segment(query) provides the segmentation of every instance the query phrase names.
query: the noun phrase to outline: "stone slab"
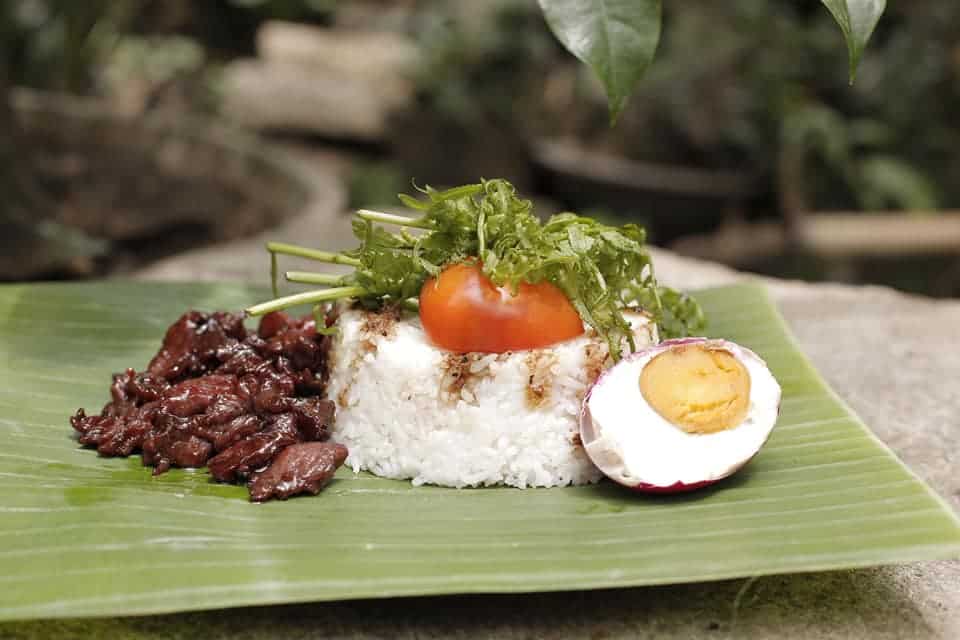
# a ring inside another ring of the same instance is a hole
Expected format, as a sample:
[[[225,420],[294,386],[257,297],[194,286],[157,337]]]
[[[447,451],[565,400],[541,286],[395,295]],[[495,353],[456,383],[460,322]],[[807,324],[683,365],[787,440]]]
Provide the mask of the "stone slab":
[[[530,595],[430,597],[310,604],[93,621],[35,622],[0,626],[0,638],[98,637],[247,639],[286,638],[401,639],[486,638],[524,639],[727,638],[894,639],[927,638],[945,640],[960,638],[960,560],[887,567],[672,586]],[[955,382],[960,379],[960,300],[936,301],[905,295],[883,288],[808,284],[765,279],[803,350],[838,393],[913,470],[960,512],[960,397]],[[266,262],[256,241],[195,253],[146,271],[143,277],[264,280]],[[657,251],[655,259],[661,279],[677,286],[693,288],[723,284],[749,277],[723,267]],[[328,213],[328,218],[296,221],[272,235],[326,248],[340,248],[348,241],[346,215]]]
[[[420,52],[415,42],[397,33],[359,30],[337,30],[276,21],[266,23],[257,32],[257,46],[259,57],[233,61],[225,65],[221,78],[222,110],[228,118],[238,124],[256,129],[298,132],[351,140],[376,141],[386,138],[390,116],[410,105],[414,95],[412,71],[416,68]]]

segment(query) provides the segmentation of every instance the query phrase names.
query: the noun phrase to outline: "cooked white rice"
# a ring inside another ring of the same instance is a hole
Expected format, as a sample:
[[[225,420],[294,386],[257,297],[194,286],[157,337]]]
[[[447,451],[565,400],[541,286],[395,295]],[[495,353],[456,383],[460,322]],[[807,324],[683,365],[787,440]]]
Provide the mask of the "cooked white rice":
[[[545,487],[596,482],[601,475],[584,454],[578,435],[578,416],[583,395],[609,361],[606,345],[591,333],[546,349],[502,354],[453,354],[430,345],[415,315],[395,316],[352,310],[343,312],[331,352],[330,396],[338,405],[333,437],[350,448],[347,464],[356,471],[365,470],[386,478],[411,479],[415,485],[428,484],[456,487],[503,484],[518,487]],[[629,314],[640,347],[656,342],[656,328],[645,315]]]

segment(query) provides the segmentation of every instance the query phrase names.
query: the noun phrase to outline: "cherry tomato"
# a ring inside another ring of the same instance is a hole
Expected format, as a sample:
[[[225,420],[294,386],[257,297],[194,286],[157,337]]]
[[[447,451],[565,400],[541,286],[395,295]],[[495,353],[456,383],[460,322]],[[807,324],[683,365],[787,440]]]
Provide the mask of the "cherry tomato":
[[[583,333],[583,324],[579,315],[561,290],[549,282],[535,284],[521,283],[515,296],[508,288],[495,286],[483,273],[479,264],[463,263],[447,267],[437,279],[429,278],[420,291],[420,318],[427,336],[438,347],[452,351],[497,353],[538,348],[573,338]]]

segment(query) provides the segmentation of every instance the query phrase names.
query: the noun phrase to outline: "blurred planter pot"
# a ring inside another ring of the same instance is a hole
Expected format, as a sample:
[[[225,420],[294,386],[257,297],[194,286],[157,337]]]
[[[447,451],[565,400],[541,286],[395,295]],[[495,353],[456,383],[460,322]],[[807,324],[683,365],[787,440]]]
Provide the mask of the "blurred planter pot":
[[[314,195],[310,179],[296,163],[255,136],[180,113],[137,116],[117,112],[101,101],[18,89],[10,95],[34,181],[52,209],[44,213],[53,221],[82,231],[92,237],[107,240],[112,249],[95,271],[120,272],[187,248],[242,237],[274,225],[304,208]],[[46,275],[73,275],[69,264],[45,265],[42,273],[25,274],[1,271],[7,278]]]
[[[574,141],[558,139],[538,139],[531,144],[531,155],[544,190],[580,209],[601,206],[616,213],[633,214],[644,223],[654,240],[659,243],[668,242],[684,234],[707,231],[718,226],[727,212],[737,211],[743,203],[759,196],[759,181],[749,173],[682,166],[635,162],[619,156],[586,149]]]

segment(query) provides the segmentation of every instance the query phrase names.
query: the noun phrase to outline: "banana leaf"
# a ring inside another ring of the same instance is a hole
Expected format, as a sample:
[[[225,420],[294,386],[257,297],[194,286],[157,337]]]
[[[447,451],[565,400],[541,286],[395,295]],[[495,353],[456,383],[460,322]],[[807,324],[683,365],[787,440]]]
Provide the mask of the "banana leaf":
[[[236,309],[267,296],[264,290],[235,285],[114,283],[9,285],[0,288],[0,619],[127,615],[291,602],[473,592],[526,592],[672,583],[894,563],[960,556],[960,526],[954,513],[880,442],[825,384],[800,352],[762,288],[750,285],[712,289],[696,294],[710,317],[709,334],[736,340],[763,355],[784,387],[782,414],[770,442],[743,471],[711,488],[686,495],[644,497],[608,483],[574,488],[522,490],[503,488],[454,490],[381,479],[343,469],[322,495],[260,505],[248,503],[246,488],[214,483],[203,470],[175,470],[155,478],[137,457],[108,460],[78,446],[66,419],[79,406],[96,409],[106,400],[110,374],[130,366],[142,368],[158,346],[165,327],[186,309]]]

